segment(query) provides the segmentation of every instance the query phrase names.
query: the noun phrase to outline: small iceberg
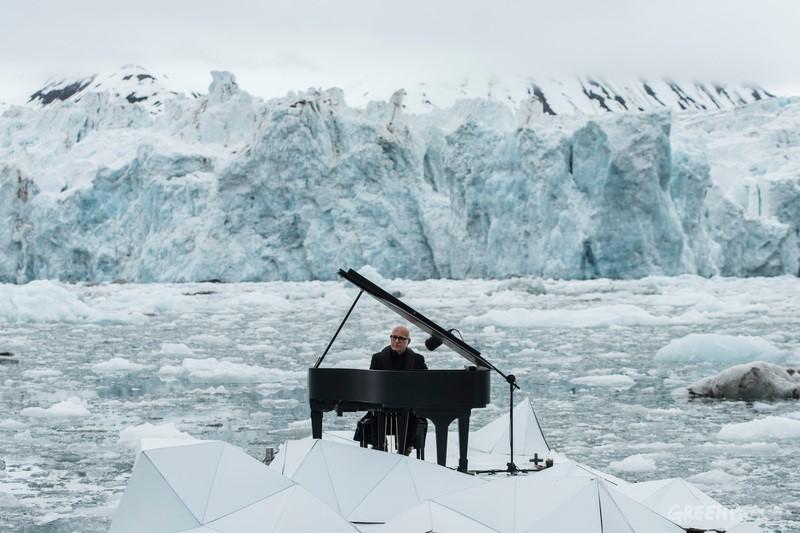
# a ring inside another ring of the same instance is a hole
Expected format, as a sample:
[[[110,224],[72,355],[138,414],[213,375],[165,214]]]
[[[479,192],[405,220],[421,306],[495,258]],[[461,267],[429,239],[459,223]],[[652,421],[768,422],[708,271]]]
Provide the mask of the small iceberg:
[[[699,380],[688,387],[690,396],[738,400],[759,400],[796,399],[800,398],[800,375],[797,371],[766,362],[759,361],[752,363],[748,363],[734,366],[723,371],[716,375]]]
[[[783,354],[767,340],[760,337],[713,334],[690,334],[684,337],[672,341],[666,346],[658,350],[654,357],[658,361],[693,362],[702,361],[737,363],[760,360],[773,360],[780,359]]]

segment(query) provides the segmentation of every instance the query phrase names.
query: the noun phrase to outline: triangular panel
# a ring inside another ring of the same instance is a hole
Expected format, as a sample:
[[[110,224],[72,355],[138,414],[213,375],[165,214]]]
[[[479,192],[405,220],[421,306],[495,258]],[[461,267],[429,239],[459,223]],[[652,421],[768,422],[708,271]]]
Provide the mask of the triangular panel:
[[[601,533],[601,526],[597,481],[577,478],[559,480],[551,483],[538,483],[532,486],[529,478],[521,480],[516,499],[515,532],[573,531],[584,533]],[[531,478],[535,479],[536,473]]]
[[[370,492],[404,456],[352,446],[336,444],[322,441],[323,451],[331,478],[343,516],[348,516],[359,504],[366,494]]]
[[[151,449],[144,452],[197,519],[202,522],[206,505],[216,472],[224,444],[223,442],[207,442],[200,444]]]
[[[114,516],[110,530],[111,533],[140,533],[144,531],[180,531],[195,528],[200,525],[184,503],[167,483],[146,455],[140,454],[122,500]]]
[[[601,483],[600,491],[601,497],[601,501],[605,502],[607,498],[615,504],[636,533],[681,533],[683,529],[666,518],[656,513],[650,509],[626,496],[611,486],[605,483]]]
[[[532,456],[537,452],[543,457],[549,450],[529,398],[525,398],[514,407],[514,445],[515,453]],[[509,418],[508,413],[500,416],[482,428],[472,433],[469,438],[469,445],[472,449],[486,453],[503,454],[510,454],[509,429]]]
[[[415,485],[420,501],[422,501],[485,484],[486,482],[476,476],[467,475],[442,467],[438,465],[412,459],[407,461],[408,467]]]
[[[225,444],[221,455],[217,472],[210,494],[204,518],[205,523],[215,520],[222,516],[247,506],[292,485],[292,481],[231,445]]]
[[[323,502],[327,504],[338,514],[342,515],[337,495],[334,489],[328,469],[325,457],[322,452],[322,447],[314,447],[305,457],[303,463],[295,470],[292,480],[301,486]]]
[[[394,516],[412,507],[420,502],[406,461],[400,461],[363,500],[354,511],[345,518],[352,522],[385,522]]]
[[[600,488],[598,494],[600,506],[602,524],[604,533],[637,533],[633,526],[613,499],[608,495],[607,491]],[[638,531],[638,533],[648,533],[648,531]]]
[[[497,531],[477,521],[467,517],[451,509],[438,505],[435,502],[431,504],[431,519],[433,526],[432,531],[436,532],[451,533],[493,533]]]
[[[382,533],[421,533],[434,531],[431,510],[431,506],[439,504],[426,501],[411,508],[395,516],[387,522],[381,530]]]
[[[303,462],[307,454],[321,441],[317,439],[303,439],[287,441],[282,452],[286,456],[283,460],[283,469],[281,473],[285,476],[291,478],[294,474],[296,470]]]
[[[499,531],[513,531],[515,506],[516,478],[505,478],[462,491],[437,497],[435,501],[440,504]]]
[[[295,487],[290,487],[232,513],[228,514],[206,524],[209,527],[222,533],[234,533],[253,532],[266,533],[273,532],[278,521],[284,512],[286,507],[294,492]]]
[[[327,507],[321,504],[319,500],[299,486],[296,486],[290,499],[273,533],[358,533],[358,530],[343,518]]]

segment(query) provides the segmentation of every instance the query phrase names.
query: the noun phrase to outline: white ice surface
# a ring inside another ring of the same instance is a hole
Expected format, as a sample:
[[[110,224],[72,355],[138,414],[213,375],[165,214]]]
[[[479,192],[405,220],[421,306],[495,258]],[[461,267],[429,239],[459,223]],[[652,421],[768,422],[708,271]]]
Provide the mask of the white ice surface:
[[[178,430],[174,423],[170,422],[155,425],[150,423],[129,427],[120,431],[118,440],[119,444],[131,449],[138,450],[142,444],[142,439],[166,439],[195,440],[190,434]]]
[[[725,424],[719,431],[718,438],[728,441],[745,442],[771,442],[776,440],[793,439],[800,438],[800,420],[792,418],[773,416],[762,418],[747,422]]]
[[[695,312],[689,312],[681,316],[675,317],[655,316],[638,307],[624,304],[609,306],[602,306],[590,309],[564,310],[546,310],[522,309],[492,310],[481,316],[464,318],[463,324],[474,326],[483,326],[490,325],[507,328],[512,327],[526,328],[543,327],[567,327],[571,328],[648,325],[681,324],[701,323],[705,320],[703,316]]]
[[[35,418],[83,417],[89,416],[90,412],[86,401],[78,397],[70,397],[65,400],[58,402],[46,408],[36,407],[31,407],[25,408],[20,411],[21,416]]]
[[[690,334],[682,338],[671,341],[668,345],[660,349],[655,355],[656,359],[663,361],[703,361],[726,362],[730,363],[759,360],[773,360],[778,358],[782,355],[780,351],[766,339],[750,336],[739,336],[708,333],[704,334]]]
[[[688,388],[689,393],[695,396],[735,400],[737,399],[750,401],[757,400],[769,400],[796,399],[800,398],[800,375],[796,372],[791,373],[787,367],[761,361],[738,365],[728,368],[717,374],[694,382]],[[774,407],[763,404],[757,404],[753,408],[763,411],[768,411]]]
[[[612,461],[608,467],[615,471],[625,473],[632,473],[653,472],[657,470],[657,465],[654,458],[643,454],[636,454],[627,457],[620,461]]]
[[[185,358],[179,366],[163,366],[159,371],[159,375],[167,377],[184,377],[194,383],[262,383],[289,377],[300,378],[301,374],[294,372],[290,372],[279,369],[271,369],[228,361],[221,361],[213,357],[204,359]]]
[[[628,375],[613,374],[611,375],[606,375],[588,376],[570,379],[570,382],[577,385],[598,386],[617,388],[623,389],[632,387],[635,383],[635,380]]]
[[[102,373],[107,372],[123,372],[138,371],[146,368],[146,365],[139,364],[122,357],[115,357],[105,361],[93,364],[92,369],[96,372]]]

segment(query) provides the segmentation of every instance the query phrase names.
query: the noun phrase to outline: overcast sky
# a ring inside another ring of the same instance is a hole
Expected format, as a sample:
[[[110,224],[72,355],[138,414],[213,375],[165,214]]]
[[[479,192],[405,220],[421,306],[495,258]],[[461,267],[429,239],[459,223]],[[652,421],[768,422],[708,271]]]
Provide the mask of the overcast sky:
[[[581,74],[609,77],[657,76],[727,82],[752,81],[780,94],[800,94],[800,0],[577,0],[476,2],[468,0],[385,1],[169,0],[3,0],[0,20],[0,100],[18,104],[50,78],[108,72],[127,64],[139,64],[156,74],[168,76],[176,88],[206,91],[212,70],[231,70],[246,91],[261,96],[281,96],[287,91],[315,86],[368,87],[371,82],[390,80],[398,86],[491,74],[499,77],[558,77]]]

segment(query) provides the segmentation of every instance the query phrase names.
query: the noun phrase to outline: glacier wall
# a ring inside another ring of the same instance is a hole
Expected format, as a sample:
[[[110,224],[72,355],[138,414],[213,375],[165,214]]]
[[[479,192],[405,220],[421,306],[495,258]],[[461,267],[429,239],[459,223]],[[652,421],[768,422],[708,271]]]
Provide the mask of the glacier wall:
[[[686,113],[668,111],[524,117],[502,102],[477,99],[460,101],[452,107],[416,115],[402,113],[389,128],[390,104],[375,101],[360,109],[348,107],[340,90],[310,91],[266,101],[243,92],[229,73],[215,73],[208,94],[193,99],[178,94],[159,102],[158,112],[103,92],[45,107],[11,106],[0,119],[0,282],[19,282],[42,278],[81,281],[307,280],[333,278],[338,268],[371,265],[386,277],[505,277],[527,275],[569,279],[689,274],[735,276],[797,274],[800,267],[800,100],[772,98],[733,109]]]

